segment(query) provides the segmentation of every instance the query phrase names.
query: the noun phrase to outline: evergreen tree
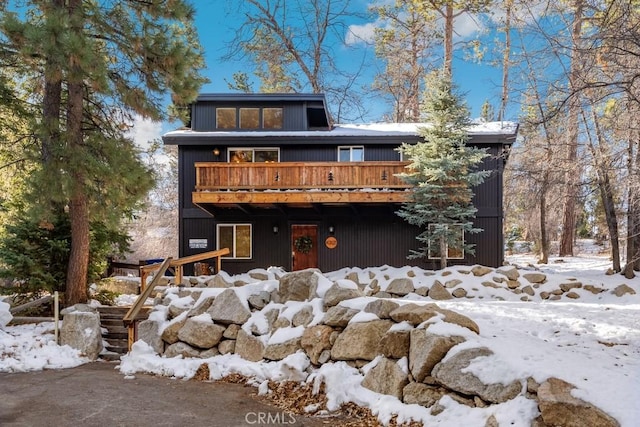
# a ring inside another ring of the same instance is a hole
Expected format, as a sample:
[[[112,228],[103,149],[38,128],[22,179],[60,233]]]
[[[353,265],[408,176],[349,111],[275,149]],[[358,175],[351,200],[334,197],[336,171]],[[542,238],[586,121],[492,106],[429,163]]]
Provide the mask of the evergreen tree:
[[[66,280],[66,301],[70,304],[86,301],[91,252],[92,224],[103,224],[109,235],[119,220],[131,213],[152,185],[152,174],[141,162],[131,140],[124,135],[135,114],[157,120],[166,118],[165,102],[169,93],[175,106],[185,105],[195,98],[204,79],[198,74],[204,63],[193,23],[194,9],[184,0],[168,0],[149,2],[99,2],[76,0],[34,0],[27,3],[21,15],[3,9],[0,28],[5,44],[30,67],[31,75],[40,77],[32,99],[41,99],[41,115],[32,123],[40,145],[40,163],[31,180],[33,209],[42,221],[54,224],[62,209],[69,216],[70,248]],[[7,5],[2,1],[0,11]]]
[[[473,246],[464,242],[464,233],[479,233],[483,230],[473,227],[472,220],[477,210],[472,203],[473,194],[472,187],[480,185],[491,172],[477,169],[487,154],[485,150],[467,146],[468,132],[470,124],[469,111],[456,92],[447,73],[443,76],[435,75],[429,76],[422,109],[427,125],[419,129],[419,134],[425,140],[416,144],[403,143],[399,150],[410,162],[405,173],[400,176],[413,187],[410,201],[406,202],[398,212],[399,216],[409,223],[424,229],[416,238],[422,246],[417,250],[412,250],[408,259],[439,257],[441,269],[446,267],[448,254],[474,253]]]

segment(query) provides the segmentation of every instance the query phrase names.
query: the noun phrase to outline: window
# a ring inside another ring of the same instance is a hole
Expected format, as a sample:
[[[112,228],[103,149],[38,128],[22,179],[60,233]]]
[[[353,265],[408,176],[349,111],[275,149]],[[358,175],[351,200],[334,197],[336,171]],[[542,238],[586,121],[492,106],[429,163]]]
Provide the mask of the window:
[[[248,148],[229,148],[228,152],[229,154],[229,162],[233,163],[256,162],[262,162],[267,163],[279,161],[279,148]]]
[[[216,108],[216,128],[221,129],[236,129],[236,108]]]
[[[252,226],[249,224],[217,224],[217,249],[229,248],[230,252],[228,256],[222,257],[228,259],[252,259]]]
[[[338,162],[349,162],[364,161],[364,146],[342,146],[338,148]]]
[[[261,126],[265,129],[283,129],[283,108],[263,108],[263,126]]]
[[[443,229],[448,231],[449,237],[449,241],[447,245],[447,259],[464,259],[464,253],[463,249],[464,243],[464,230],[462,224],[429,224],[429,231],[432,235]],[[440,259],[440,244],[436,241],[429,241],[429,259]]]
[[[259,118],[260,108],[240,108],[240,129],[259,129],[259,124],[260,122]]]

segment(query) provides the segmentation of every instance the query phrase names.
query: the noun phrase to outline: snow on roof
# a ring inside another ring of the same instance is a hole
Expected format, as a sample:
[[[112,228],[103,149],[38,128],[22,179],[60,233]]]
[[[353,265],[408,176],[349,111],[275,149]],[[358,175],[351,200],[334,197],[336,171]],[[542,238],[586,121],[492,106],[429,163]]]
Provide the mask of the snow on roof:
[[[310,137],[363,136],[414,136],[418,134],[419,128],[429,126],[425,123],[371,123],[367,124],[337,124],[330,130],[292,131],[193,131],[189,129],[182,129],[168,132],[163,136],[170,137],[209,136],[230,138],[237,137]],[[510,121],[488,122],[476,120],[469,129],[469,135],[513,135],[517,132],[518,124]]]

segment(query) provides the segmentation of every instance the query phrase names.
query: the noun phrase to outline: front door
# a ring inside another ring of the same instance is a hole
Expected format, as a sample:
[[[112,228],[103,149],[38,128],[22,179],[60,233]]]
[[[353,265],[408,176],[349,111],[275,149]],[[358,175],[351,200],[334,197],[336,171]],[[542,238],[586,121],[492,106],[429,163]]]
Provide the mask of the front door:
[[[291,232],[292,266],[292,271],[302,270],[309,268],[318,268],[318,230],[317,225],[292,225]]]

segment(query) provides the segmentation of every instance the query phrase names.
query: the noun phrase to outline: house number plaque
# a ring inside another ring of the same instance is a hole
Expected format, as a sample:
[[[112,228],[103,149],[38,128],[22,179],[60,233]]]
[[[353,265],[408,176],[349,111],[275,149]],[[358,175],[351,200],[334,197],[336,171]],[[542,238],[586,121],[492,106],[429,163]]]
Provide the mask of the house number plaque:
[[[330,249],[333,249],[337,247],[337,240],[335,237],[331,236],[326,238],[325,243],[326,247]]]

